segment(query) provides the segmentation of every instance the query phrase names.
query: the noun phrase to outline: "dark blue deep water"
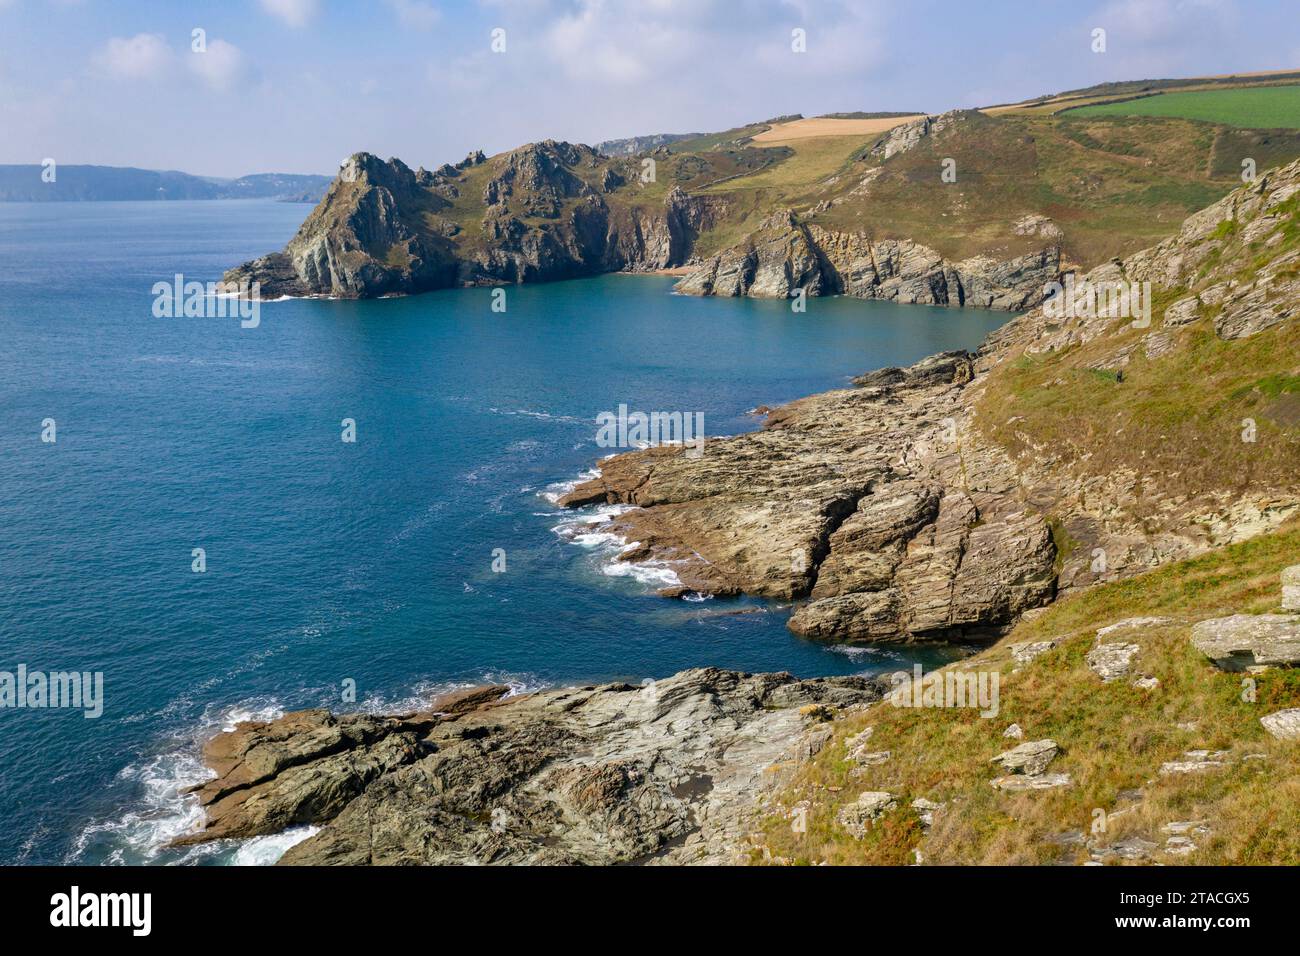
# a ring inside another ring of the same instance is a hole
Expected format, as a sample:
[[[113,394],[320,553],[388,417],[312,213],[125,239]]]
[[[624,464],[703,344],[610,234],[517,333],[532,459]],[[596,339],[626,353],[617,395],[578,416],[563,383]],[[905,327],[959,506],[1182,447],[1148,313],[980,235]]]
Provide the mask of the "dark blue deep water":
[[[194,822],[194,809],[176,790],[203,777],[195,753],[202,737],[240,717],[306,706],[384,708],[451,684],[491,679],[520,685],[660,677],[697,664],[814,675],[880,670],[911,662],[907,652],[840,651],[796,638],[783,627],[787,611],[750,601],[671,601],[655,596],[653,574],[612,575],[609,548],[553,531],[565,519],[543,495],[607,453],[595,445],[595,417],[601,410],[702,411],[708,434],[732,434],[758,426],[747,410],[844,384],[850,375],[950,348],[974,346],[1007,316],[838,299],[810,300],[803,315],[784,302],[674,297],[670,278],[621,276],[509,289],[505,314],[492,312],[489,289],[366,302],[292,301],[265,304],[256,330],[229,318],[154,318],[151,287],[161,279],[216,279],[225,267],[284,245],[308,209],[269,201],[0,205],[0,669],[103,671],[105,711],[98,720],[67,710],[0,710],[0,862],[254,862],[274,859],[287,837],[161,854],[158,845]],[[358,422],[355,445],[339,440],[344,417]],[[207,572],[192,572],[192,548],[206,549]],[[343,681],[356,681],[357,704],[342,704]],[[56,421],[57,442],[40,441],[46,418]],[[491,570],[497,548],[506,552],[506,573]]]

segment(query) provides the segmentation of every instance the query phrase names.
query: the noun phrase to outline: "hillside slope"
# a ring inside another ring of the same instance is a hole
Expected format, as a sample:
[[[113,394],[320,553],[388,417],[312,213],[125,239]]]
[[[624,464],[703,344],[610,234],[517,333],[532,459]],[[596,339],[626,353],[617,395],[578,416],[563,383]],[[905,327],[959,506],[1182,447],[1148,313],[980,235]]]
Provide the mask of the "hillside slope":
[[[608,529],[640,543],[627,557],[667,560],[690,590],[806,600],[790,620],[796,632],[825,639],[883,642],[987,636],[1062,592],[1115,579],[1271,530],[1300,511],[1300,341],[1295,331],[1300,299],[1300,161],[1265,175],[1187,220],[1177,235],[1148,250],[1099,267],[1079,279],[1079,290],[1136,287],[1150,315],[1087,307],[1087,295],[1068,310],[1040,307],[1008,323],[973,357],[958,353],[934,357],[908,370],[887,369],[860,377],[856,388],[813,396],[772,412],[763,431],[710,442],[701,457],[663,446],[603,460],[598,477],[577,486],[561,503],[576,507],[601,502],[639,506],[615,518]]]
[[[1087,591],[1041,612],[995,646],[935,675],[997,675],[998,690],[994,707],[908,706],[909,697],[826,716],[827,743],[813,759],[794,770],[795,780],[769,807],[749,846],[752,861],[777,863],[1122,865],[1163,864],[1295,865],[1300,859],[1300,641],[1300,600],[1279,616],[1285,568],[1300,582],[1300,525],[1284,529],[1134,578]],[[1247,674],[1220,669],[1195,643],[1198,632],[1236,613],[1248,620],[1285,622],[1290,650]],[[893,689],[909,688],[913,675],[901,675]],[[1017,757],[994,761],[1019,747]]]
[[[957,306],[966,304],[1016,310],[1038,303],[1044,285],[1064,273],[1135,252],[1169,233],[1184,217],[1238,186],[1243,157],[1263,168],[1300,157],[1300,132],[1254,131],[1176,118],[1095,117],[959,111],[938,116],[781,117],[718,133],[682,138],[628,156],[638,141],[616,144],[617,157],[581,145],[544,141],[491,157],[480,154],[431,172],[359,152],[344,164],[325,198],[286,249],[232,270],[227,278],[260,281],[264,294],[367,296],[414,293],[451,286],[543,281],[618,270],[643,271],[692,265],[681,291],[698,294],[786,296],[794,289]]]

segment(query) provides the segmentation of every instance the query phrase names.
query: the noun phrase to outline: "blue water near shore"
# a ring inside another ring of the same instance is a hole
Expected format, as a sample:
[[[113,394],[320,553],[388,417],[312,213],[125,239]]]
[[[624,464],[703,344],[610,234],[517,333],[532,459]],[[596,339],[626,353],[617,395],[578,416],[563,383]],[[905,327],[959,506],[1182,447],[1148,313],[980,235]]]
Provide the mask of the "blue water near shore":
[[[509,289],[505,314],[491,311],[491,290],[463,290],[368,302],[297,300],[264,304],[259,328],[243,329],[236,318],[154,318],[152,285],[175,275],[210,281],[229,265],[283,246],[308,209],[270,201],[0,205],[0,669],[103,671],[106,704],[99,720],[66,710],[0,710],[0,862],[267,862],[294,836],[177,852],[158,847],[196,821],[196,809],[177,790],[204,777],[196,752],[201,739],[238,719],[307,706],[388,708],[461,682],[502,681],[523,689],[557,683],[660,677],[699,664],[820,676],[910,667],[914,652],[831,648],[799,639],[784,628],[788,610],[751,600],[672,601],[655,596],[662,570],[613,565],[616,543],[574,536],[572,521],[545,496],[608,453],[596,445],[596,414],[618,408],[702,412],[708,435],[733,434],[759,426],[749,410],[840,385],[862,371],[977,343],[1007,316],[843,299],[810,300],[803,315],[781,302],[675,297],[670,278],[619,276]],[[339,440],[344,417],[357,422],[355,445]],[[206,549],[207,572],[191,571],[193,548]],[[57,443],[39,439],[46,418],[57,422]],[[355,680],[357,704],[342,704],[341,687]],[[506,552],[506,573],[491,569],[497,548]]]

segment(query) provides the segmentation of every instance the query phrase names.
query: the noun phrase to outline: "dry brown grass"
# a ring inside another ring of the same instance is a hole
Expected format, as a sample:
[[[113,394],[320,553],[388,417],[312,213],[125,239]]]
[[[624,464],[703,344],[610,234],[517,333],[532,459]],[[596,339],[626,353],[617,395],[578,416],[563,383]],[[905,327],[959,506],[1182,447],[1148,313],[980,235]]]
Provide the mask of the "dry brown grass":
[[[895,864],[911,862],[916,849],[932,864],[1036,864],[1085,862],[1088,850],[1061,838],[1071,833],[1109,845],[1134,835],[1158,844],[1154,859],[1167,863],[1300,863],[1300,745],[1270,738],[1258,718],[1281,708],[1300,706],[1300,672],[1274,669],[1256,677],[1256,701],[1243,700],[1242,676],[1217,671],[1189,642],[1190,623],[1219,613],[1276,611],[1280,600],[1279,569],[1300,561],[1300,523],[1281,531],[1078,595],[1053,607],[977,657],[949,667],[997,670],[1001,677],[1000,712],[990,720],[969,709],[910,709],[883,703],[837,721],[834,741],[799,772],[780,805],[810,801],[807,834],[792,833],[788,817],[774,812],[763,831],[771,855],[796,862]],[[1001,736],[1013,721],[1023,728],[1026,740],[1054,738],[1063,750],[1049,770],[1072,775],[1069,788],[1011,796],[992,789],[990,758],[1019,742]],[[1098,628],[1126,617],[1169,616],[1172,623],[1125,635],[1142,646],[1130,673],[1155,675],[1161,684],[1148,692],[1124,680],[1105,685],[1084,663]],[[838,808],[865,790],[885,790],[900,796],[900,808],[884,816],[860,842],[833,824]],[[1184,775],[1160,776],[1159,766],[1191,749],[1228,750],[1228,767]],[[1189,857],[1163,853],[1165,823],[1204,819],[1211,833],[1193,838],[1199,849]],[[891,750],[889,762],[859,770],[845,758],[845,740],[871,725],[870,750]],[[1051,638],[1060,646],[1014,672],[1007,644]],[[908,805],[917,796],[945,803],[928,833]],[[1105,833],[1091,833],[1099,810],[1107,815]]]
[[[753,137],[753,143],[772,145],[810,138],[834,136],[852,136],[863,137],[883,133],[897,126],[921,118],[923,113],[910,116],[864,119],[810,118],[779,124]]]

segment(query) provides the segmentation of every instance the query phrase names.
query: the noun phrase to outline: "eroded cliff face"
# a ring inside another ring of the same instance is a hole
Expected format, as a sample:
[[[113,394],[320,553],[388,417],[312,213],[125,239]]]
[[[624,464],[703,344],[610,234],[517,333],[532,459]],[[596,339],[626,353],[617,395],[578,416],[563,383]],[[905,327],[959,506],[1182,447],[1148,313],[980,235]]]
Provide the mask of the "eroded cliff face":
[[[283,252],[270,254],[228,271],[223,280],[235,283],[259,283],[263,299],[289,295],[327,295],[349,298],[416,292],[451,286],[457,274],[457,261],[448,239],[420,227],[419,217],[426,212],[432,214],[449,203],[420,184],[414,172],[399,160],[382,161],[368,153],[356,153],[344,163],[322,202],[312,212]]]
[[[842,294],[860,298],[883,299],[908,304],[966,306],[1015,311],[1029,308],[1042,302],[1047,286],[1061,276],[1060,249],[1050,244],[1039,251],[1003,260],[981,255],[952,263],[927,247],[905,239],[872,241],[865,234],[837,232],[804,222],[790,210],[770,216],[745,241],[708,259],[679,282],[676,289],[685,294],[787,298],[800,289],[812,296]]]
[[[878,643],[995,636],[1061,592],[1125,576],[1271,530],[1300,510],[1300,403],[1294,400],[1293,330],[1300,294],[1300,163],[1291,163],[1187,220],[1176,237],[1121,261],[1106,263],[1079,279],[1080,288],[1149,282],[1159,304],[1146,318],[1111,308],[1058,312],[1037,307],[993,334],[978,355],[954,353],[932,357],[909,369],[886,369],[860,377],[853,388],[805,398],[771,412],[760,432],[709,441],[698,458],[675,447],[649,448],[601,461],[599,477],[577,486],[561,503],[573,507],[607,502],[637,506],[615,517],[606,529],[637,543],[623,557],[668,561],[686,589],[717,595],[744,593],[799,602],[789,626],[798,633],[822,639]],[[752,252],[739,264],[723,256],[711,274],[777,295],[854,274],[840,255],[828,269],[824,235],[786,219],[768,257]],[[1208,435],[1186,434],[1170,468],[1143,467],[1186,416],[1215,422],[1243,453],[1243,469],[1188,488],[1177,481]],[[1129,362],[1138,362],[1152,392],[1103,394],[1120,409],[1154,398],[1154,430],[1140,420],[1125,428],[1104,418],[1073,430],[1058,392],[1103,380],[1120,389]],[[1258,395],[1260,438],[1217,407]],[[1257,335],[1273,343],[1245,353],[1212,348],[1212,342],[1241,342]],[[1235,383],[1229,390],[1200,392],[1198,374]],[[1104,455],[1122,463],[1099,471],[1091,461]],[[1042,366],[1041,381],[1016,377]]]
[[[675,187],[660,201],[641,201],[633,189],[638,164],[606,157],[585,146],[548,141],[529,145],[490,160],[476,152],[455,166],[413,171],[399,160],[382,161],[367,153],[357,153],[345,162],[325,197],[283,251],[263,257],[226,272],[226,282],[259,282],[261,296],[316,295],[356,298],[417,293],[446,287],[557,280],[617,271],[648,271],[682,264],[699,236],[722,207],[718,199],[695,199]]]

